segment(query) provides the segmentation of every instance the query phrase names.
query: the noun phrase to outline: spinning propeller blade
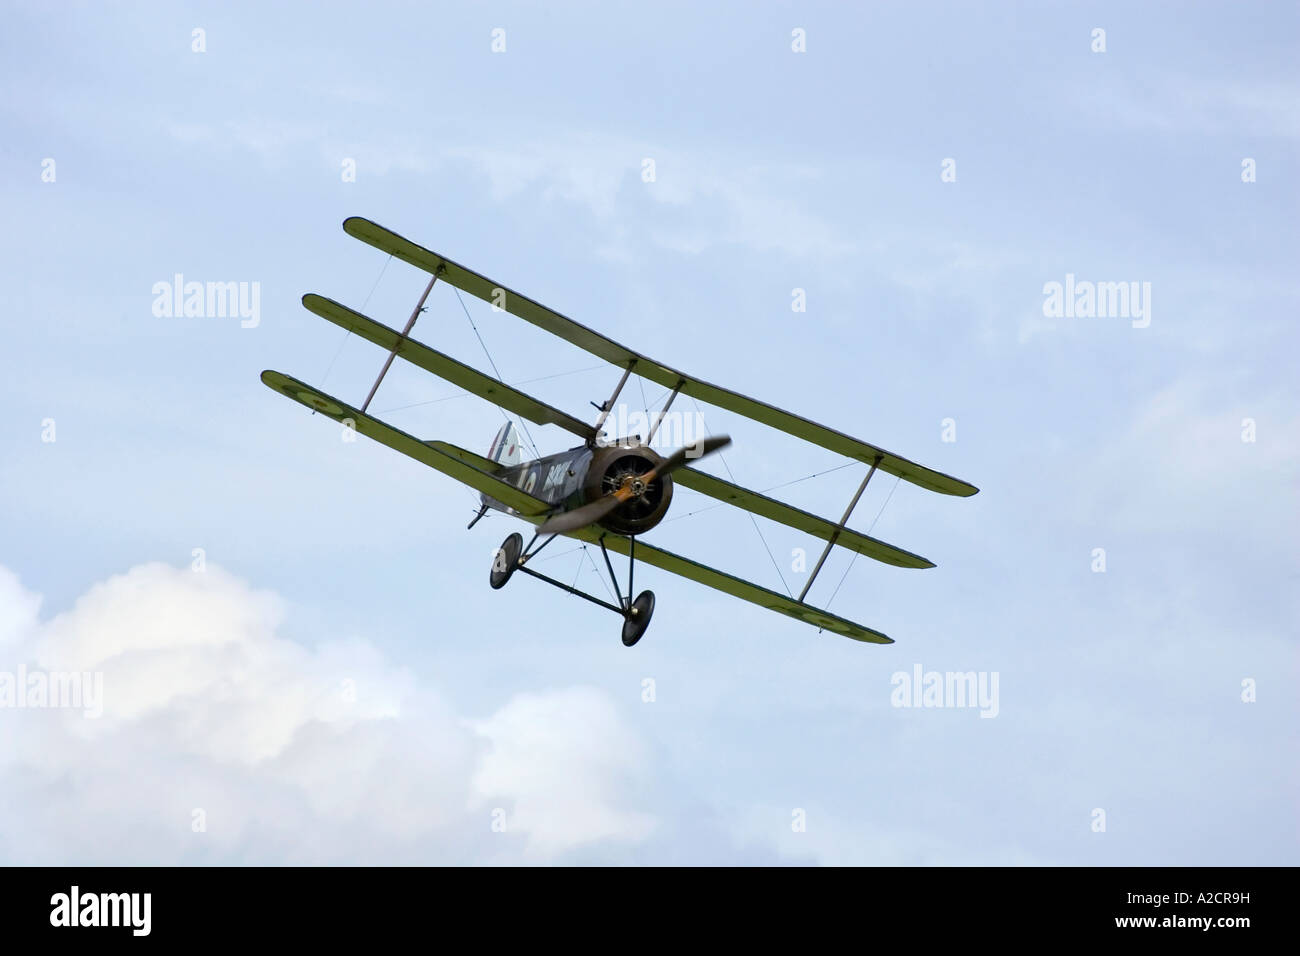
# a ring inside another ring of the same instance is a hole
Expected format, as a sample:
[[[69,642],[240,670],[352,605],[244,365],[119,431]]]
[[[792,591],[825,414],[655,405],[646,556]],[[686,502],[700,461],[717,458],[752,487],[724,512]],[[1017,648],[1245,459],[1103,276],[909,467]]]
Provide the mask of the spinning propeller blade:
[[[539,527],[538,534],[558,534],[573,531],[598,521],[622,504],[644,493],[645,487],[657,478],[669,475],[691,461],[697,460],[730,444],[729,436],[724,435],[706,438],[701,442],[680,448],[657,466],[641,476],[628,476],[618,488],[602,497],[579,507],[553,516]]]

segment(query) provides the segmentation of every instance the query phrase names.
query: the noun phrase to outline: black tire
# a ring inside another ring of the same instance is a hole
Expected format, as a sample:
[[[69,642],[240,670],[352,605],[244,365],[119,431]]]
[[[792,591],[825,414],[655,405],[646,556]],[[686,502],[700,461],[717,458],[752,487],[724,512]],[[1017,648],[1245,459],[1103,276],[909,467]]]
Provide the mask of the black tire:
[[[500,589],[506,584],[518,566],[518,560],[523,548],[523,539],[519,533],[513,533],[508,536],[494,555],[492,567],[489,579],[490,586],[494,589]]]
[[[625,620],[622,631],[622,641],[625,646],[630,647],[636,644],[642,637],[649,625],[654,612],[655,602],[655,596],[652,591],[647,590],[640,593],[632,603],[629,609],[629,615]]]

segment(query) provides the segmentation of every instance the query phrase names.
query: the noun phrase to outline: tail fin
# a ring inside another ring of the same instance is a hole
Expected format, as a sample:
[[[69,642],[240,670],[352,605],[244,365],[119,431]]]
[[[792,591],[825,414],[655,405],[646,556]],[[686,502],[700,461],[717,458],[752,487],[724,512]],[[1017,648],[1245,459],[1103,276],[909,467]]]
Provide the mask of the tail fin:
[[[518,435],[513,422],[508,421],[498,432],[491,445],[487,455],[489,459],[506,467],[519,464],[521,459]]]

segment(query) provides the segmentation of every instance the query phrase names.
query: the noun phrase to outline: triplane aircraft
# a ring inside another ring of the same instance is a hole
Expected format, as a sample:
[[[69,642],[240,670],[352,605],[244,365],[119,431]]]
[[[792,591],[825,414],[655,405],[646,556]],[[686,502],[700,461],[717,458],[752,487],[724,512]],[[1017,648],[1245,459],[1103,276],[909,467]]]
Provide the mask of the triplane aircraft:
[[[941,494],[971,496],[976,487],[794,414],[695,378],[628,348],[544,306],[364,218],[351,217],[342,224],[346,233],[428,273],[431,278],[401,333],[326,297],[309,293],[301,300],[309,311],[389,351],[388,358],[360,409],[270,369],[261,375],[264,384],[318,412],[446,474],[480,492],[481,506],[470,528],[491,508],[538,525],[526,547],[520,534],[512,533],[496,552],[489,576],[490,587],[501,588],[518,570],[615,612],[623,618],[622,642],[631,647],[642,637],[654,613],[655,595],[648,589],[633,597],[634,565],[641,561],[826,630],[864,642],[893,643],[886,635],[805,603],[805,596],[835,545],[904,569],[934,567],[927,559],[848,528],[846,524],[872,476],[879,470]],[[622,376],[592,425],[410,338],[411,330],[439,278],[623,369]],[[691,467],[692,462],[729,444],[728,436],[705,438],[664,458],[650,447],[657,428],[679,394],[723,408],[864,463],[870,467],[839,521],[833,522]],[[797,600],[637,540],[665,517],[675,483],[825,540],[826,546]],[[442,441],[422,441],[366,413],[395,356],[399,357],[536,424],[554,424],[583,440],[577,447],[532,461],[522,462],[513,423],[503,426],[484,457]],[[617,601],[616,605],[536,571],[527,563],[559,534],[600,546]],[[647,435],[601,440],[602,427],[632,373],[671,390]],[[627,593],[623,594],[609,556],[611,550],[629,557]]]

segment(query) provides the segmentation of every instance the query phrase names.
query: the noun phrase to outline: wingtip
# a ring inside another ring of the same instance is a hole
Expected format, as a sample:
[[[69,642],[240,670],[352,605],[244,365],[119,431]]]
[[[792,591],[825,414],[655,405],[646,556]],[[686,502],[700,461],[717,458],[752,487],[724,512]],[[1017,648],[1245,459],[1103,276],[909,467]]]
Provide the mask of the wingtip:
[[[934,485],[931,489],[946,495],[967,498],[978,494],[980,489],[968,482],[948,476],[948,481],[942,485]]]
[[[374,221],[362,216],[349,216],[343,221],[342,226],[345,233],[352,237],[366,241],[363,232],[368,229],[384,229],[374,222]]]

